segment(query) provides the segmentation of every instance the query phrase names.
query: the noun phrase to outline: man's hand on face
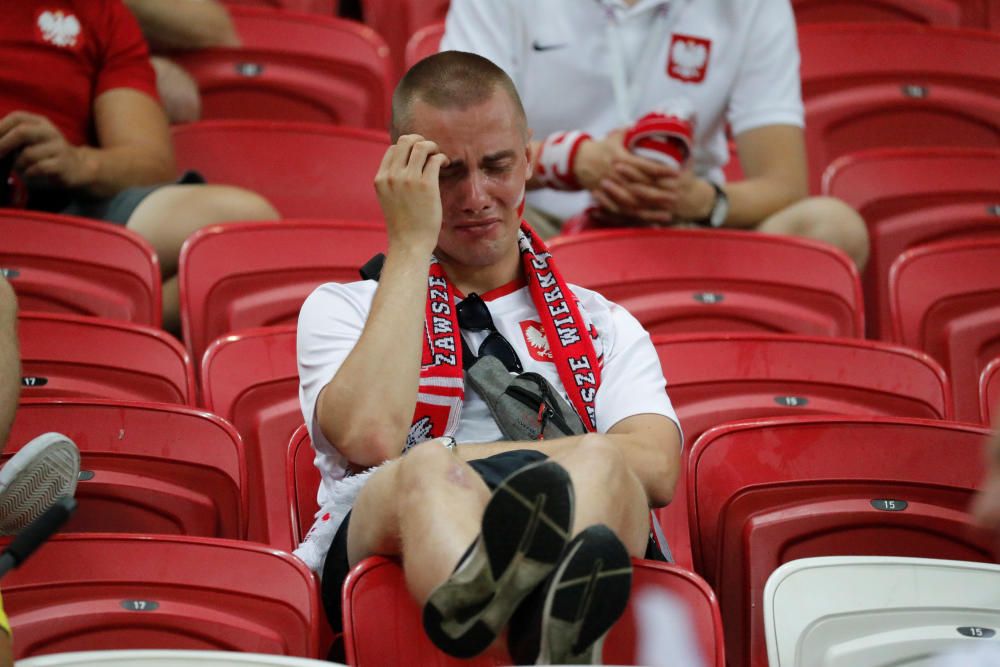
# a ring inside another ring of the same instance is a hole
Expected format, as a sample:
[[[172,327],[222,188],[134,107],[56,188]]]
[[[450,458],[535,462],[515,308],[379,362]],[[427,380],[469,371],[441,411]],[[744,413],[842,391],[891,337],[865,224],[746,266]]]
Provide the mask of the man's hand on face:
[[[375,188],[386,222],[390,245],[399,244],[403,247],[426,250],[428,256],[436,246],[442,223],[442,208],[439,184],[439,173],[441,168],[449,163],[449,159],[440,151],[437,144],[418,135],[402,135],[387,151],[375,178]]]
[[[82,148],[71,145],[57,128],[46,118],[40,115],[22,111],[13,111],[0,120],[0,158],[12,153],[19,153],[13,168],[28,184],[72,188],[82,187],[88,183],[92,166],[88,164]]]

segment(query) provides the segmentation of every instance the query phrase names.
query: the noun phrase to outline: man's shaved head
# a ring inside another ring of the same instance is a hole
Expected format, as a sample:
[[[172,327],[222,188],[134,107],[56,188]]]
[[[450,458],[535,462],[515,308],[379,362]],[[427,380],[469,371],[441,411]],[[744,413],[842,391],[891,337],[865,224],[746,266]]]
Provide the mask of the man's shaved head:
[[[446,51],[425,58],[409,69],[396,87],[392,100],[391,138],[394,143],[401,135],[411,133],[413,125],[412,110],[414,100],[419,100],[436,109],[464,109],[482,103],[491,98],[497,88],[505,91],[511,100],[524,130],[525,140],[528,135],[526,116],[520,98],[512,81],[504,71],[489,60],[475,54],[457,51]]]

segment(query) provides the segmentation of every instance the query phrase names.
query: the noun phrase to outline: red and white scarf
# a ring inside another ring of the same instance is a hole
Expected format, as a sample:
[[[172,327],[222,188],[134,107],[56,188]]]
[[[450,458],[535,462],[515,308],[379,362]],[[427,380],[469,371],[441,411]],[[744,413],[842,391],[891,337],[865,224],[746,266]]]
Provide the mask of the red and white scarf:
[[[524,270],[532,300],[538,312],[564,390],[588,431],[596,430],[595,396],[600,382],[599,361],[576,299],[559,273],[545,244],[526,223],[522,222],[518,241]],[[434,259],[428,275],[428,293],[425,321],[425,337],[417,403],[406,447],[428,439],[454,434],[458,428],[464,396],[462,349],[454,291],[441,265]]]

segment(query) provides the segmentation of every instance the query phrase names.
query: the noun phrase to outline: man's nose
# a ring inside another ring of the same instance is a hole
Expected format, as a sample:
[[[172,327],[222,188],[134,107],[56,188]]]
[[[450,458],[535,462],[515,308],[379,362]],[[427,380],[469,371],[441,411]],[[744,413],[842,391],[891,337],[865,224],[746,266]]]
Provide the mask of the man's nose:
[[[489,207],[491,199],[488,193],[487,182],[487,176],[480,171],[476,170],[469,174],[464,185],[463,200],[463,208],[468,211],[472,211],[477,212]]]

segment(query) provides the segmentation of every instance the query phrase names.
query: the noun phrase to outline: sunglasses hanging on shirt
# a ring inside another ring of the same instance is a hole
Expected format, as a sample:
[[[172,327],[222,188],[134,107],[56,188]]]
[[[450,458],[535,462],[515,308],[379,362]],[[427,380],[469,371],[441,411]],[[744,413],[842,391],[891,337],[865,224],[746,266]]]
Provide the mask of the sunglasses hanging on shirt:
[[[478,294],[470,293],[457,307],[457,316],[459,328],[470,331],[490,331],[489,335],[480,344],[477,355],[473,355],[464,338],[461,337],[463,349],[463,366],[467,371],[481,356],[491,356],[496,358],[512,373],[523,373],[523,367],[516,352],[511,344],[497,329],[486,304]]]

